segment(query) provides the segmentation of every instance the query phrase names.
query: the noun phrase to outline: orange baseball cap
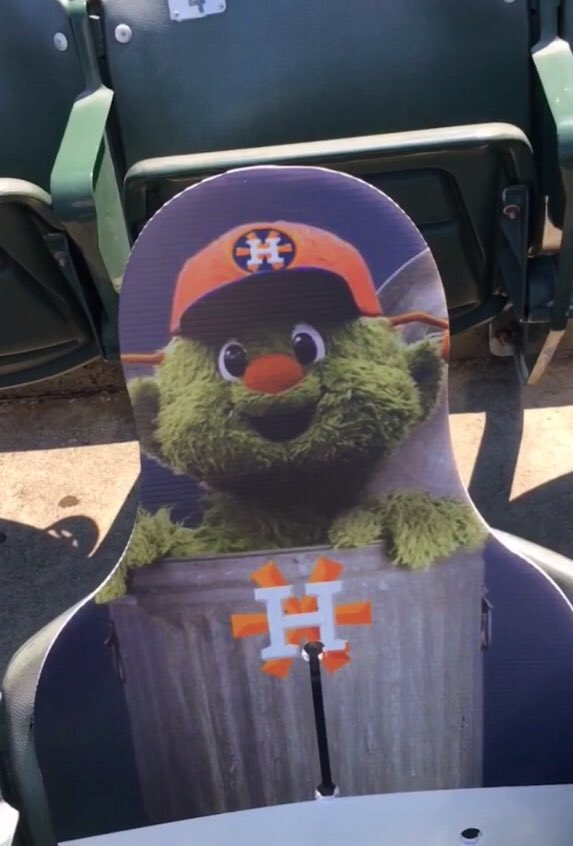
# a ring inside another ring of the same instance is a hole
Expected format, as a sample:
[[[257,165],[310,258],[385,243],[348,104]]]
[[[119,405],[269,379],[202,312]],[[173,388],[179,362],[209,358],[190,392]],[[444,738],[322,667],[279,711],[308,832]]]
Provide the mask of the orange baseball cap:
[[[181,334],[183,324],[199,303],[203,303],[215,293],[248,279],[264,284],[266,280],[284,277],[285,282],[295,274],[312,271],[326,279],[330,278],[344,283],[357,314],[368,316],[382,316],[382,311],[372,277],[366,263],[356,248],[329,231],[306,224],[279,221],[271,223],[251,223],[232,228],[186,261],[177,279],[172,305],[170,329],[172,334]]]

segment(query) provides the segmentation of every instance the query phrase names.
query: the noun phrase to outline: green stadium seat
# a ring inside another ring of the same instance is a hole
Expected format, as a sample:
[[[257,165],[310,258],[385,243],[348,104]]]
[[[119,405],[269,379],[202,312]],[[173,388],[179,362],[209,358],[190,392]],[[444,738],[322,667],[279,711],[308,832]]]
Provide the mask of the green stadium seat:
[[[82,147],[82,165],[92,159],[87,188],[74,170],[80,152],[70,153],[69,145],[64,145],[55,180],[50,179],[74,101],[83,104],[101,92],[88,92],[86,68],[82,66],[66,2],[45,0],[24,5],[9,1],[3,10],[0,34],[0,114],[5,128],[0,153],[0,288],[4,305],[0,319],[0,387],[8,387],[53,376],[103,354],[112,354],[116,345],[114,324],[117,296],[110,282],[109,268],[115,268],[118,279],[129,248],[122,216],[110,217],[114,186],[109,187],[109,166],[101,162],[102,139],[91,135],[88,123]],[[76,184],[75,205],[72,212],[65,202],[54,203],[49,192],[51,188],[66,196],[63,187],[71,180]],[[106,190],[105,210],[96,222],[94,197]],[[115,263],[107,258],[113,248]],[[107,231],[102,232],[103,222],[108,222]]]
[[[541,86],[531,58],[531,47],[558,25],[554,0],[541,3],[542,16],[528,0],[448,5],[442,14],[428,14],[427,5],[386,7],[364,0],[350,5],[344,0],[320,0],[298,11],[279,3],[228,4],[222,13],[210,15],[216,4],[191,4],[193,17],[177,16],[178,3],[141,0],[127,7],[119,0],[103,0],[92,16],[94,43],[100,45],[116,105],[114,119],[126,171],[125,194],[128,224],[134,236],[166,198],[204,176],[242,164],[298,162],[341,168],[382,187],[407,209],[434,249],[444,283],[454,332],[492,319],[511,303],[518,321],[548,322],[559,333],[568,319],[571,279],[562,253],[559,273],[543,239],[547,208],[558,210],[562,191],[550,110],[542,98],[549,79],[536,60]],[[517,170],[514,156],[516,144],[521,148]]]

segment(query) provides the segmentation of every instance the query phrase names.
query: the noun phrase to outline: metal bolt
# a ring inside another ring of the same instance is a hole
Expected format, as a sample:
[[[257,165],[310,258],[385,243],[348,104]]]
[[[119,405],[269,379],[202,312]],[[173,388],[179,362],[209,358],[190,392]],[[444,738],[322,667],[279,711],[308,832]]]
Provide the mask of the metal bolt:
[[[68,40],[64,33],[60,32],[56,32],[53,37],[53,42],[54,46],[58,51],[63,52],[67,50],[68,46]]]
[[[63,268],[67,265],[67,257],[64,251],[57,251],[54,256],[59,266]]]
[[[126,44],[130,42],[132,38],[133,34],[132,29],[126,24],[120,24],[116,26],[114,33],[115,38],[118,42],[122,44]]]
[[[226,6],[225,2],[219,2],[217,6],[218,10],[222,12],[223,11],[225,11],[226,7]]]
[[[505,0],[505,3],[510,4],[516,1],[514,0]]]
[[[180,12],[176,10],[175,9],[172,14],[173,19],[178,20],[180,17]]]
[[[509,204],[503,208],[503,214],[510,219],[513,220],[517,219],[521,213],[521,209],[519,205],[515,204]]]

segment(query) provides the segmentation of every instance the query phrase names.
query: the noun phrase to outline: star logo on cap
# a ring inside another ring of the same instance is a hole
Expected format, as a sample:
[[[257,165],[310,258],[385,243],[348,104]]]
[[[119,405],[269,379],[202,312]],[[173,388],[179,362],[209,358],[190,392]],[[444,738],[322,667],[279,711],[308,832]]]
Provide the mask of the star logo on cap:
[[[294,241],[285,233],[276,229],[264,229],[251,230],[240,237],[234,245],[233,256],[236,263],[242,270],[250,273],[273,270],[277,271],[285,269],[290,265],[295,257],[296,249]]]

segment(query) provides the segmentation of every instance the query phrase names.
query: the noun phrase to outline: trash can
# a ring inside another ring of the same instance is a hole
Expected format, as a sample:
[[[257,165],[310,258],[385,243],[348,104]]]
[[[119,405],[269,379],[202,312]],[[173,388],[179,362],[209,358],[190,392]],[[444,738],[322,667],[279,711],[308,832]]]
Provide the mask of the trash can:
[[[484,564],[481,553],[459,553],[423,572],[394,567],[379,544],[351,551],[314,548],[186,560],[167,560],[133,571],[129,594],[109,604],[124,672],[124,686],[140,783],[147,813],[151,823],[311,799],[320,777],[308,664],[298,656],[280,665],[282,675],[275,675],[260,653],[270,642],[264,630],[266,604],[256,600],[253,576],[273,560],[274,570],[299,598],[306,594],[318,561],[338,562],[340,590],[331,597],[333,607],[346,609],[336,624],[336,636],[348,642],[346,660],[322,672],[333,779],[343,795],[471,787],[481,785],[483,708],[482,679]],[[370,622],[353,619],[353,609],[370,608]],[[246,621],[243,632],[233,621]]]

